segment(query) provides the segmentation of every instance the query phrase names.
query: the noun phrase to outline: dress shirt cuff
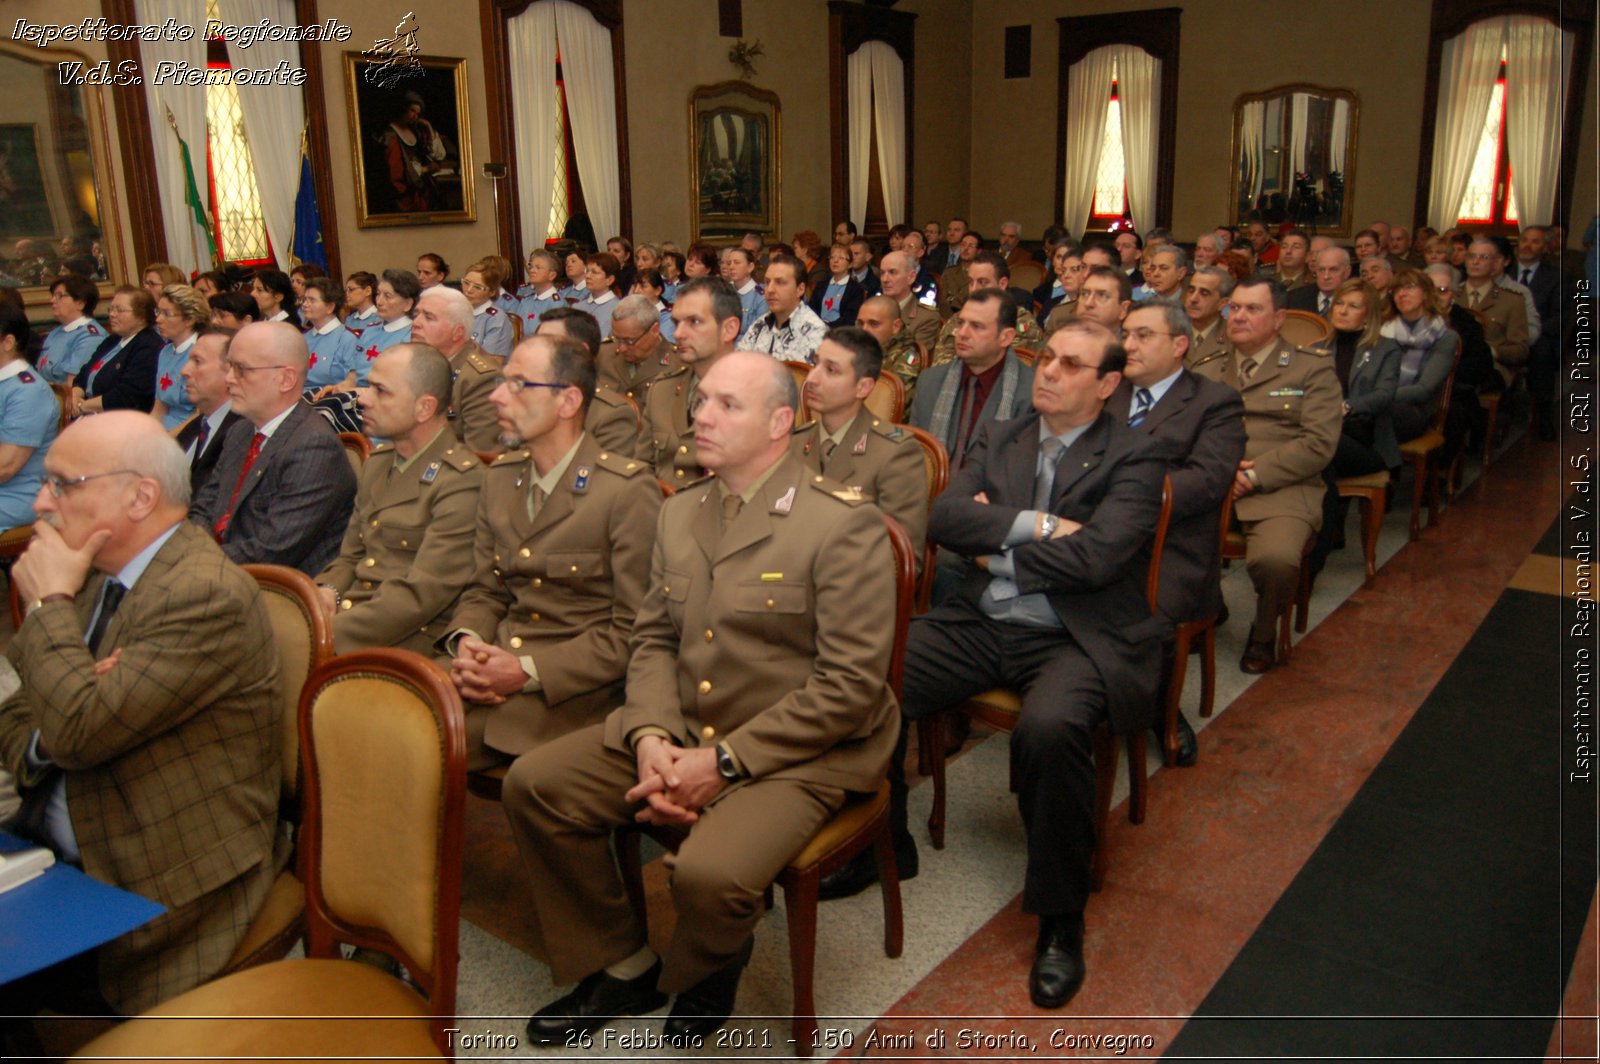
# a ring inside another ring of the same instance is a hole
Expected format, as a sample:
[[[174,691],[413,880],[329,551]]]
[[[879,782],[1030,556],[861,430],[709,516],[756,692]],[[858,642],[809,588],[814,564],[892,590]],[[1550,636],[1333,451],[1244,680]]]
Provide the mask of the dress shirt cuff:
[[[25,750],[21,773],[18,777],[18,783],[23,786],[36,786],[45,779],[54,767],[54,762],[40,753],[41,732],[35,728]]]
[[[539,676],[538,670],[533,658],[529,655],[522,655],[518,659],[524,672],[529,677],[522,688],[522,693],[536,693],[542,691],[542,683]]]
[[[1016,578],[1015,563],[1012,553],[1009,549],[990,556],[988,571],[994,577],[1000,577],[1012,580]]]
[[[661,738],[671,744],[673,740],[672,734],[662,727],[654,725],[642,725],[629,732],[626,737],[627,746],[631,749],[636,749],[637,744],[643,737],[654,736]]]
[[[1023,510],[1018,513],[1002,545],[1006,549],[1034,541],[1040,512],[1035,510]]]

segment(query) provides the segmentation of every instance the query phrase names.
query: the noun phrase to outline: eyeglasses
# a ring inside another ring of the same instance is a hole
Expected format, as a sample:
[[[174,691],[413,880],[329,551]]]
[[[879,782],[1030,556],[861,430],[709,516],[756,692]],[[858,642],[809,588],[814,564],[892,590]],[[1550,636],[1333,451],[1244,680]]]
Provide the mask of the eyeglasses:
[[[231,360],[224,363],[224,372],[242,376],[255,371],[284,369],[291,368],[283,364],[252,366],[240,364]]]
[[[482,283],[468,280],[461,281],[461,289],[464,291],[478,291],[485,292],[490,291],[490,287]]]
[[[67,489],[79,486],[89,481],[106,477],[118,475],[141,475],[138,471],[127,469],[119,469],[111,471],[66,479],[53,475],[46,475],[44,482],[53,497],[60,498]]]
[[[614,344],[619,350],[626,349],[630,349],[642,341],[649,331],[647,330],[638,336],[630,338],[622,336],[613,332],[611,338]]]
[[[1039,354],[1036,360],[1036,368],[1043,368],[1055,364],[1059,364],[1061,368],[1068,372],[1075,372],[1086,369],[1093,370],[1098,374],[1100,368],[1098,364],[1087,364],[1070,355],[1059,355],[1045,350]]]
[[[545,388],[559,390],[575,386],[567,384],[531,381],[502,376],[495,378],[495,387],[504,387],[510,395],[515,396],[527,388]]]
[[[1174,334],[1167,332],[1161,332],[1148,328],[1139,328],[1127,330],[1126,336],[1137,340],[1143,343],[1148,341],[1155,336],[1172,337]]]

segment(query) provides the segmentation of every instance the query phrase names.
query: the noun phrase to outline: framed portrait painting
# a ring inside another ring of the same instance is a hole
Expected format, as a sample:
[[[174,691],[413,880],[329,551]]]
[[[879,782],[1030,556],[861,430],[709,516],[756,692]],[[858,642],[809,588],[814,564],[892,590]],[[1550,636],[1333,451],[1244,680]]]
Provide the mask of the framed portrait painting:
[[[466,59],[411,55],[403,70],[364,53],[344,52],[344,60],[352,142],[356,146],[357,225],[362,228],[468,222],[476,220],[470,138]]]
[[[691,174],[691,229],[700,238],[738,237],[748,230],[770,235],[780,232],[781,114],[778,95],[735,81],[695,88],[690,98]]]

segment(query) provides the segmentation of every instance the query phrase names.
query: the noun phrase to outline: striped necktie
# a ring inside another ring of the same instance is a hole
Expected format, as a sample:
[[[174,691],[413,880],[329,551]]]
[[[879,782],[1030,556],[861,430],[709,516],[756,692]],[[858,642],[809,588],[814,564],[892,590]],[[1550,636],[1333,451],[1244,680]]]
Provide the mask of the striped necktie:
[[[1139,387],[1135,392],[1136,404],[1128,422],[1129,428],[1137,428],[1143,423],[1153,404],[1153,395],[1147,388]]]

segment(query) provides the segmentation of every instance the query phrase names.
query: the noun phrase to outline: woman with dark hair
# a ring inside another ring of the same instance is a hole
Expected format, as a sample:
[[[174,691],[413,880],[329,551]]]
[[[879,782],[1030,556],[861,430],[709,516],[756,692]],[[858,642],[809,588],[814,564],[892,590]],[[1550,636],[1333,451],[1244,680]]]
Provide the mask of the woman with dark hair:
[[[151,412],[170,431],[178,427],[196,412],[180,375],[199,332],[210,319],[210,306],[196,289],[187,285],[167,285],[156,302],[156,329],[166,343],[158,354],[155,398]]]
[[[347,380],[345,387],[354,386],[365,387],[371,363],[383,350],[411,340],[412,326],[411,314],[422,291],[418,277],[409,271],[390,269],[385,270],[377,287],[376,303],[380,324],[364,331],[360,339],[360,352],[355,361],[354,381]]]
[[[343,323],[358,337],[369,327],[379,323],[375,301],[378,278],[370,272],[357,271],[347,277],[344,287],[344,304],[348,312]]]
[[[834,244],[828,252],[828,277],[825,282],[814,285],[808,293],[807,300],[809,306],[830,328],[854,325],[865,295],[863,288],[850,272],[850,253],[846,245]]]
[[[0,305],[0,528],[8,529],[32,524],[34,520],[33,503],[44,481],[44,455],[57,434],[61,411],[51,387],[32,368],[33,334],[25,314],[7,305]]]
[[[663,290],[662,297],[669,307],[676,301],[676,291],[683,278],[685,258],[681,251],[663,251],[660,267],[660,272],[663,279]]]
[[[249,293],[235,290],[222,293],[209,301],[210,313],[209,321],[213,325],[237,330],[247,324],[261,320],[261,312],[254,299]]]
[[[619,295],[630,291],[636,271],[634,264],[634,245],[627,237],[615,236],[607,240],[606,251],[616,259],[618,266],[615,276],[616,290]],[[607,335],[604,329],[602,335]]]
[[[209,301],[219,295],[232,289],[225,274],[221,271],[213,270],[200,273],[195,280],[194,287]]]
[[[638,271],[630,294],[641,295],[650,300],[657,310],[662,335],[669,343],[674,341],[675,330],[670,311],[661,297],[665,288],[665,282],[660,271],[655,269],[644,269]]]
[[[618,282],[621,266],[616,256],[608,252],[600,252],[588,257],[585,276],[588,296],[576,304],[576,308],[592,315],[598,323],[602,337],[609,336],[611,317],[617,300]]]
[[[562,297],[570,307],[590,296],[586,278],[588,256],[576,247],[569,246],[562,254],[563,272],[568,282],[561,292]]]
[[[98,288],[92,280],[75,274],[68,274],[53,281],[50,286],[50,300],[53,316],[60,324],[46,337],[42,354],[38,358],[37,369],[47,382],[54,384],[69,384],[105,339],[105,333],[92,317],[99,298]]]
[[[261,320],[270,322],[285,321],[299,329],[303,325],[294,311],[297,298],[290,277],[282,271],[274,269],[257,270],[251,284],[250,293],[261,310]]]
[[[443,137],[439,136],[424,115],[424,101],[418,93],[409,90],[401,95],[397,114],[377,136],[387,164],[388,189],[392,197],[391,210],[399,213],[424,212],[434,209],[435,175],[441,168],[449,153]]]
[[[334,279],[324,275],[308,279],[299,305],[307,323],[306,341],[309,353],[306,381],[307,394],[319,397],[323,393],[334,390],[354,372],[357,355],[356,339],[340,319],[341,300],[338,284]]]
[[[125,285],[115,289],[108,310],[109,334],[75,378],[68,413],[73,417],[118,409],[133,409],[148,413],[153,407],[158,357],[164,342],[155,329],[155,301],[141,288]]]
[[[718,276],[720,264],[717,249],[706,243],[697,242],[690,245],[685,254],[684,278],[690,280],[705,276]]]
[[[295,266],[290,272],[290,279],[297,305],[299,300],[304,296],[306,283],[315,278],[327,276],[326,269],[315,263],[302,263]]]

